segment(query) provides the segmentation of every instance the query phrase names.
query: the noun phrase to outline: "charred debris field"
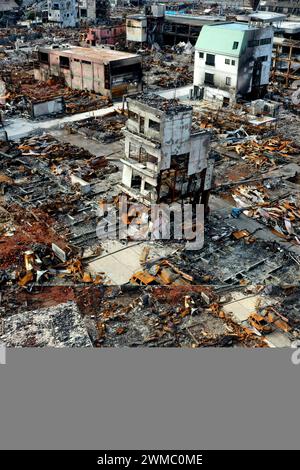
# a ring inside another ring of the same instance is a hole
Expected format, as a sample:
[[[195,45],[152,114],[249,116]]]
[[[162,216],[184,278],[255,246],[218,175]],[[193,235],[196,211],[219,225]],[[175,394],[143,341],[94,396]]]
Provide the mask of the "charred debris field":
[[[9,5],[0,15],[0,341],[10,347],[179,347],[192,348],[215,347],[265,348],[290,346],[300,335],[299,293],[300,227],[299,51],[297,32],[288,34],[275,26],[280,21],[288,21],[283,13],[251,12],[235,7],[225,8],[223,15],[214,7],[184,5],[184,12],[162,5],[135,6],[89,11],[87,16],[72,0],[59,21],[49,6],[46,17],[40,1],[36,3],[34,19],[32,6]],[[202,246],[189,250],[185,238],[157,237],[151,209],[154,205],[175,206],[178,214],[189,204],[194,210],[188,226],[204,236]],[[195,209],[199,204],[203,209],[203,220],[198,224]],[[122,226],[127,235],[120,236]]]

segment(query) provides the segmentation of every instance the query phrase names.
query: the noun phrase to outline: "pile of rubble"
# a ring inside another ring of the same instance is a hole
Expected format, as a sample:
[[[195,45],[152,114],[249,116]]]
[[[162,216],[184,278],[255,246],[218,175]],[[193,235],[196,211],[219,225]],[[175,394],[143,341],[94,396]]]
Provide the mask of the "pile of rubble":
[[[82,288],[56,287],[36,287],[30,292],[18,289],[18,295],[13,295],[13,290],[7,289],[3,291],[0,308],[5,307],[6,312],[1,317],[3,334],[0,330],[0,339],[12,346],[28,346],[35,347],[44,345],[93,347],[185,347],[189,348],[208,347],[262,347],[287,346],[299,336],[299,288],[265,287],[257,285],[239,289],[235,288],[218,289],[199,286],[179,287],[172,286],[139,288],[130,286],[116,287],[91,286]]]
[[[199,129],[212,129],[219,138],[228,140],[228,138],[234,142],[241,140],[237,134],[240,129],[241,133],[241,137],[244,138],[248,136],[254,135],[254,136],[266,134],[266,127],[267,123],[262,123],[262,125],[256,125],[249,123],[249,115],[245,106],[237,104],[234,107],[217,109],[207,102],[204,103],[200,110],[195,107],[193,118],[193,131],[199,131]]]
[[[144,87],[150,90],[165,89],[184,86],[187,85],[192,84],[193,80],[193,65],[190,57],[185,55],[178,55],[171,52],[160,52],[152,53],[149,55],[144,56],[143,64],[144,76]]]
[[[241,158],[246,160],[257,167],[262,167],[276,164],[285,163],[287,162],[289,158],[300,154],[300,147],[290,140],[284,140],[282,136],[278,135],[270,138],[264,139],[259,141],[255,139],[233,145],[227,145],[226,148],[233,151],[238,154]]]
[[[15,70],[8,75],[3,76],[7,91],[5,113],[7,117],[18,115],[29,117],[34,117],[32,110],[32,104],[48,102],[61,97],[63,104],[60,112],[68,114],[76,114],[106,107],[110,105],[110,100],[106,97],[100,96],[88,91],[76,90],[66,87],[60,80],[50,79],[46,83],[36,81],[33,76],[32,69],[28,71],[24,70],[19,71]]]
[[[117,168],[109,164],[103,156],[96,157],[86,150],[61,142],[46,133],[46,135],[24,139],[21,144],[2,143],[1,149],[10,153],[1,152],[0,165],[0,190],[1,196],[0,209],[0,240],[1,248],[0,267],[3,271],[2,280],[9,283],[19,283],[24,286],[30,283],[64,282],[60,276],[75,282],[98,282],[97,275],[93,278],[85,273],[80,260],[80,236],[89,245],[91,235],[96,241],[97,210],[99,197],[97,192],[99,183],[109,174],[115,172]],[[31,268],[27,270],[24,255],[31,253]],[[91,233],[86,237],[85,228]]]
[[[246,215],[260,221],[271,229],[272,233],[274,233],[279,237],[300,246],[300,194],[296,194],[287,198],[283,198],[275,201],[270,201],[264,187],[260,188],[256,186],[241,186],[233,190],[233,197],[239,207],[244,207],[243,212]]]
[[[82,135],[87,138],[104,143],[109,143],[114,142],[123,138],[123,134],[122,129],[125,127],[126,117],[118,112],[114,112],[109,115],[106,115],[105,118],[101,117],[95,117],[71,123],[66,124],[65,127],[70,133],[77,133]]]

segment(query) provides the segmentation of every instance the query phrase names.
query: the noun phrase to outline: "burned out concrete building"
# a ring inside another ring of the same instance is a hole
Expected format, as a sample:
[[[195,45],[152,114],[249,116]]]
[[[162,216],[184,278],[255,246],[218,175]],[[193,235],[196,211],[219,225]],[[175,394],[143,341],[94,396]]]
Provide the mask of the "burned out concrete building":
[[[298,1],[292,0],[262,0],[259,4],[259,10],[261,11],[265,11],[281,13],[289,14],[294,15],[299,15],[300,13],[300,6]]]
[[[259,98],[264,96],[269,80],[272,56],[272,48],[274,32],[271,25],[255,21],[255,14],[248,23],[233,22],[213,25],[203,27],[196,45],[194,76],[194,97],[199,98],[218,100],[225,105],[233,103],[240,98]]]
[[[48,19],[49,23],[52,23],[60,27],[76,27],[78,13],[77,0],[48,0]]]
[[[147,17],[144,15],[131,15],[126,17],[126,37],[127,43],[133,42],[136,43],[143,43],[147,41]]]
[[[182,14],[170,11],[166,11],[166,6],[162,4],[145,5],[145,11],[141,14],[128,15],[126,19],[126,39],[128,43],[145,43],[152,44],[157,43],[161,46],[165,45],[169,45],[173,46],[179,42],[189,42],[194,45],[198,39],[200,31],[204,25],[218,23],[226,20],[225,16],[207,15],[202,15]]]
[[[180,103],[173,99],[169,100],[153,94],[142,94],[136,97],[127,99],[128,113],[128,119],[125,132],[125,152],[126,158],[121,160],[123,164],[123,171],[121,188],[126,194],[147,205],[160,202],[171,202],[188,198],[191,202],[202,203],[207,207],[212,175],[212,167],[208,162],[208,148],[210,140],[210,134],[206,131],[191,133],[192,119],[192,107]]]
[[[96,18],[96,0],[78,0],[78,16],[79,20],[95,20]]]
[[[46,81],[52,77],[63,78],[67,86],[75,89],[92,91],[111,98],[119,97],[125,94],[129,94],[136,93],[142,90],[142,68],[141,57],[138,55],[105,49],[76,47],[72,48],[56,49],[41,48],[39,51],[39,61],[35,69],[35,79],[42,81]]]
[[[98,19],[107,19],[109,16],[110,8],[110,4],[109,0],[78,0],[78,16],[79,20],[84,21],[94,22]]]
[[[120,23],[118,24],[108,25],[90,28],[86,36],[86,43],[91,46],[104,45],[114,45],[119,42],[125,40],[126,36],[126,28],[125,23]]]

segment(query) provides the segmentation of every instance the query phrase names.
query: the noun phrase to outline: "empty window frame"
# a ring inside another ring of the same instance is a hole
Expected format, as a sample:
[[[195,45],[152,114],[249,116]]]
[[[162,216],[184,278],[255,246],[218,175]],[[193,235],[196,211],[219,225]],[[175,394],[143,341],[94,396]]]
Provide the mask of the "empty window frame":
[[[41,63],[48,64],[49,62],[49,57],[48,53],[43,52],[39,52],[39,60]]]
[[[186,154],[175,155],[171,155],[171,163],[170,168],[173,169],[187,169],[189,160],[190,153],[184,153]]]
[[[156,157],[148,153],[147,150],[142,147],[141,146],[139,153],[139,160],[137,160],[141,163],[150,163],[157,164],[157,160],[158,161]]]
[[[232,46],[233,50],[234,50],[238,49],[239,43],[240,42],[234,41],[233,44],[233,48]]]
[[[206,54],[206,65],[215,66],[215,55],[211,54]]]
[[[59,58],[59,63],[60,67],[69,69],[70,67],[70,61],[69,57],[61,56]]]
[[[145,192],[146,191],[152,191],[154,187],[149,183],[146,181],[144,185]]]
[[[135,188],[135,189],[139,190],[141,189],[141,185],[142,179],[140,175],[133,175],[131,183],[131,188]]]
[[[230,65],[230,59],[225,58],[225,64]]]
[[[248,41],[248,47],[255,47],[259,45],[259,40],[252,40]]]
[[[204,83],[208,85],[214,85],[214,74],[206,73],[205,72],[205,76]]]
[[[129,109],[128,115],[129,119],[134,120],[132,121],[138,122],[139,116],[138,114],[130,110]]]
[[[129,142],[129,158],[133,160],[140,161],[140,148],[136,145],[135,145],[131,142]]]
[[[111,86],[110,68],[110,66],[109,64],[105,64],[104,67],[104,77],[105,89],[109,90]]]
[[[268,56],[260,56],[256,59],[260,62],[264,62],[268,60]]]
[[[264,38],[260,40],[259,43],[260,45],[264,45],[271,44],[272,40],[271,38]]]
[[[140,133],[143,133],[144,135],[145,129],[145,118],[141,116],[140,117]]]
[[[154,130],[160,132],[160,123],[152,120],[150,118],[149,121],[149,129]]]
[[[226,84],[227,86],[231,86],[231,77],[226,77]]]

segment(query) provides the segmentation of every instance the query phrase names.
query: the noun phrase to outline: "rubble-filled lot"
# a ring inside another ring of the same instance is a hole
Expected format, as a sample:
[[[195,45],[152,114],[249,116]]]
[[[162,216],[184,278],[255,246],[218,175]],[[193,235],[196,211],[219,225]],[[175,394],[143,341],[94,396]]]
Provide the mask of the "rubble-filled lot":
[[[105,202],[117,204],[120,193],[118,185],[121,179],[122,133],[126,117],[118,112],[101,118],[84,120],[65,126],[63,137],[59,140],[51,134],[41,134],[23,139],[18,143],[2,143],[1,172],[2,209],[1,214],[2,284],[18,284],[27,288],[36,285],[69,285],[80,283],[96,284],[183,285],[249,285],[254,283],[299,284],[299,257],[300,251],[298,177],[299,148],[293,140],[285,138],[267,125],[258,127],[260,133],[254,134],[257,127],[250,124],[243,108],[237,108],[235,120],[231,119],[233,110],[213,111],[208,114],[204,106],[204,111],[196,108],[193,125],[194,130],[209,126],[213,134],[212,151],[215,161],[215,183],[210,205],[211,210],[205,225],[205,242],[203,250],[188,252],[183,243],[176,244],[150,241],[135,243],[129,240],[111,242],[99,239],[96,230],[100,220],[99,213]],[[84,135],[84,148],[69,143],[74,137]],[[26,270],[25,254],[32,251],[32,269]],[[92,141],[98,141],[100,146],[93,154],[87,149]],[[116,154],[115,141],[120,139],[120,149]],[[140,261],[146,249],[147,255]]]
[[[81,288],[64,288],[36,287],[29,293],[19,288],[15,290],[7,289],[1,292],[1,324],[0,339],[11,346],[21,346],[38,347],[48,345],[63,347],[185,347],[189,348],[206,347],[274,347],[289,346],[294,339],[299,337],[299,287],[251,286],[244,287],[226,287],[218,288],[197,286],[187,287],[150,287],[144,288],[131,286],[115,287],[94,286]]]
[[[5,272],[1,278],[25,285],[29,282],[42,280],[46,282],[60,275],[61,270],[66,274],[84,276],[79,260],[77,268],[60,264],[67,261],[66,255],[61,253],[55,258],[52,243],[68,254],[68,262],[72,263],[73,255],[78,255],[81,249],[80,236],[88,228],[90,232],[90,241],[84,240],[88,245],[91,240],[96,240],[96,216],[99,198],[98,194],[99,186],[109,173],[113,174],[119,170],[115,165],[109,163],[104,157],[92,155],[89,151],[58,141],[50,135],[45,135],[22,140],[20,144],[3,144],[2,149],[9,153],[2,153],[0,162],[1,188],[1,250],[0,263]],[[26,251],[32,251],[33,274],[32,269],[24,269],[25,255]],[[76,238],[76,244],[71,244]]]
[[[50,80],[45,84],[34,80],[32,70],[36,55],[29,41],[29,48],[19,51],[1,51],[0,64],[4,70],[0,74],[6,86],[4,118],[13,120],[17,117],[32,119],[32,105],[62,98],[64,103],[63,113],[74,119],[62,124],[58,118],[56,128],[27,136],[17,142],[0,142],[0,340],[12,347],[91,347],[284,347],[299,337],[300,195],[300,143],[298,131],[297,105],[290,109],[280,107],[279,115],[253,114],[251,106],[246,103],[220,109],[210,103],[187,101],[194,108],[193,131],[210,130],[212,136],[211,155],[215,163],[209,213],[205,223],[205,245],[200,251],[187,251],[183,242],[123,240],[103,240],[96,234],[106,201],[115,207],[119,202],[122,165],[119,160],[124,156],[123,130],[127,117],[119,108],[103,116],[76,120],[76,114],[106,108],[111,104],[107,99],[89,92],[68,89],[62,82]],[[171,48],[143,50],[144,91],[172,89],[191,84],[193,79],[193,47],[183,43]],[[44,45],[50,42],[78,44],[79,31],[49,31],[46,36],[37,38],[37,44]],[[273,87],[269,93],[280,105],[290,93]],[[125,223],[129,227],[131,220],[129,216]]]
[[[94,117],[68,124],[64,127],[71,133],[77,133],[84,136],[86,138],[104,143],[108,143],[113,142],[119,140],[123,138],[123,134],[122,130],[124,127],[126,120],[125,116],[117,112],[113,112],[110,117],[108,114],[105,118],[98,117],[94,118]]]
[[[166,89],[188,85],[192,83],[193,79],[193,50],[192,45],[183,43],[183,45],[175,46],[175,48],[166,47],[162,50],[154,50],[150,52],[146,51],[143,54],[144,86],[147,91],[153,91],[161,89]]]
[[[62,109],[58,114],[64,114],[71,115],[103,108],[108,107],[110,103],[109,99],[91,92],[71,89],[67,87],[61,82],[51,79],[45,83],[36,81],[33,76],[32,71],[25,72],[23,71],[15,71],[5,78],[7,92],[6,99],[5,115],[8,119],[14,116],[35,117],[32,110],[33,105],[50,102],[61,97],[64,105]],[[45,116],[48,114],[45,110]]]

